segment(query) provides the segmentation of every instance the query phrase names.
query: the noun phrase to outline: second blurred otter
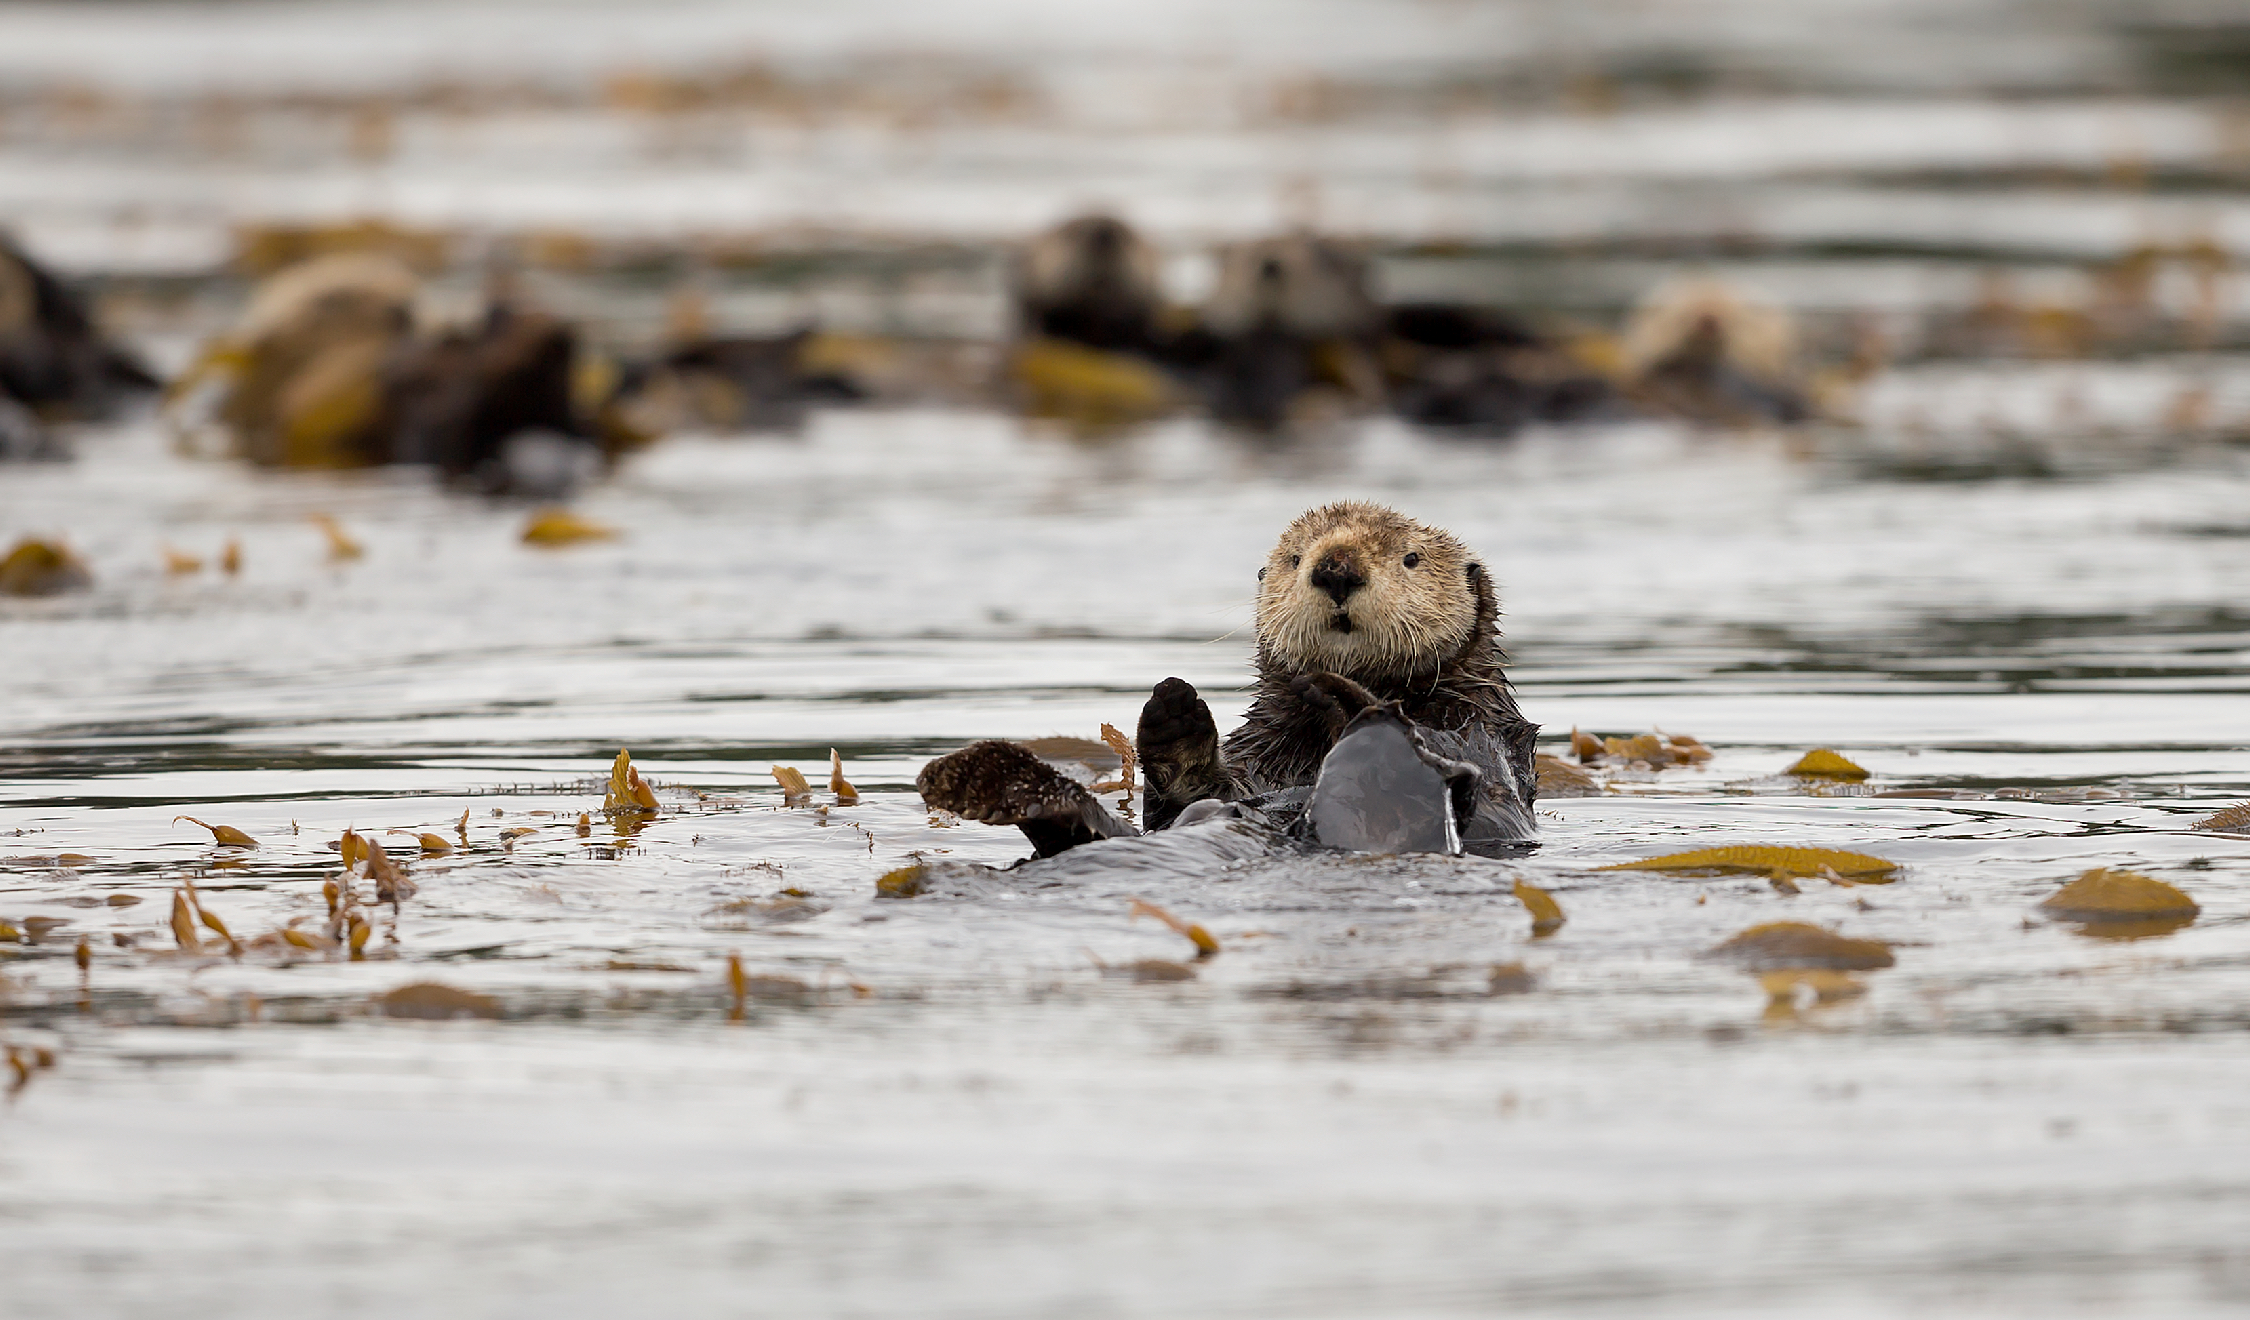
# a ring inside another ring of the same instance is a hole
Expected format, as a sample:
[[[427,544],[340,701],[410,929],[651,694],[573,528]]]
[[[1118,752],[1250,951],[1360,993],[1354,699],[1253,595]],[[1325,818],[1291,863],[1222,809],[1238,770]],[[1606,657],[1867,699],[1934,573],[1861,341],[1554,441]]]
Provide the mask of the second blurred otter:
[[[340,468],[394,463],[429,464],[454,481],[490,493],[559,497],[593,475],[624,440],[574,389],[579,353],[575,328],[554,317],[496,297],[478,323],[428,332],[417,329],[418,276],[391,257],[368,252],[317,257],[266,280],[233,330],[213,343],[173,388],[174,421],[219,430],[232,452],[265,466]]]
[[[5,236],[0,233],[0,459],[63,457],[68,451],[47,429],[48,422],[100,420],[109,416],[132,395],[155,389],[158,382],[136,357],[101,334],[84,299]]]
[[[1058,225],[1026,243],[1012,267],[1019,333],[1032,337],[1016,357],[1019,380],[1034,359],[1057,384],[1049,396],[1075,385],[1096,404],[1141,399],[1149,412],[1188,397],[1199,400],[1221,421],[1266,432],[1307,417],[1388,407],[1423,425],[1501,434],[1536,420],[1570,420],[1587,414],[1609,396],[1607,386],[1538,334],[1504,314],[1464,304],[1424,303],[1387,307],[1375,296],[1370,260],[1354,246],[1303,231],[1224,247],[1213,293],[1198,313],[1163,303],[1157,251],[1115,217],[1089,214]]]

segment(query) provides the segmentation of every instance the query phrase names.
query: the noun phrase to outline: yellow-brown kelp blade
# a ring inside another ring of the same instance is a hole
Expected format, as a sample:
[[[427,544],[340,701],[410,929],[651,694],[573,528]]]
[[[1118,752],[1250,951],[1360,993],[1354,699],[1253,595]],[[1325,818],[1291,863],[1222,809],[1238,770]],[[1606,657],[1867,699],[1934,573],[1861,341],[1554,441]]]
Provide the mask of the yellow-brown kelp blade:
[[[251,848],[260,846],[253,837],[234,827],[222,825],[213,825],[193,817],[176,816],[174,823],[184,820],[198,825],[212,832],[215,843],[221,846]]]
[[[2040,903],[2041,909],[2060,919],[2085,922],[2118,921],[2152,921],[2194,919],[2201,909],[2186,893],[2169,884],[2135,872],[2095,867]]]
[[[1822,969],[1834,971],[1874,970],[1892,966],[1896,962],[1887,944],[1879,941],[1849,938],[1807,923],[1775,921],[1746,929],[1709,951],[1711,957],[1737,962],[1754,972],[1781,969]]]
[[[1560,928],[1567,920],[1557,901],[1544,890],[1517,880],[1512,891],[1533,918],[1532,931],[1535,936],[1545,936]]]
[[[1870,772],[1831,749],[1817,748],[1806,753],[1783,773],[1794,776],[1852,781],[1868,779]]]
[[[1740,845],[1667,855],[1606,866],[1602,870],[1777,872],[1795,876],[1820,876],[1824,867],[1847,879],[1865,882],[1881,877],[1890,877],[1899,869],[1897,864],[1871,855],[1825,849]]]
[[[657,800],[632,763],[628,749],[621,749],[614,761],[604,805],[605,812],[655,813],[658,809]]]

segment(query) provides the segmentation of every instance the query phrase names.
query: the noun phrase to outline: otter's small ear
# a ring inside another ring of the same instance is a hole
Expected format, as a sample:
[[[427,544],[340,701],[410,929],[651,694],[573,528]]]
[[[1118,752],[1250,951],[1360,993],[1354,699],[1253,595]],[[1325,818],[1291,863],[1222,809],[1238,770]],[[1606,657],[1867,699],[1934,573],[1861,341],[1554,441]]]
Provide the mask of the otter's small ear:
[[[1466,579],[1473,584],[1479,581],[1483,575],[1482,565],[1471,561],[1466,568]]]
[[[1257,579],[1262,582],[1266,578],[1267,570],[1264,566],[1257,571]]]

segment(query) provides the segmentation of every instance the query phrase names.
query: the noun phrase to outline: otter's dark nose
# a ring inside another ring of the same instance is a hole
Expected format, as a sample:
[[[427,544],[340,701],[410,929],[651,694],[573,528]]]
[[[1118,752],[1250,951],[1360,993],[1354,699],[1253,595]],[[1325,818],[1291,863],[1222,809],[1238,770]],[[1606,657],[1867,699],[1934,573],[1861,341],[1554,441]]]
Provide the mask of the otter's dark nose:
[[[1309,577],[1311,585],[1329,595],[1338,607],[1342,607],[1353,593],[1365,585],[1366,580],[1350,560],[1340,555],[1331,555],[1322,559],[1314,568]]]

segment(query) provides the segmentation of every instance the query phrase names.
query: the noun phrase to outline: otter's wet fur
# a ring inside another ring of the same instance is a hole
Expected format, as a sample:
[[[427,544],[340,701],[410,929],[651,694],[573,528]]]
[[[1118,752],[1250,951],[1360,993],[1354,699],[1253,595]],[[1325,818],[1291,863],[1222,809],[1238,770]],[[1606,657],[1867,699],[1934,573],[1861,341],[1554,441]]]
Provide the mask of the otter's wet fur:
[[[1494,588],[1481,562],[1454,537],[1380,506],[1350,501],[1313,509],[1289,526],[1260,572],[1258,691],[1244,724],[1221,746],[1213,716],[1192,685],[1173,677],[1157,685],[1142,711],[1135,740],[1144,781],[1142,822],[1147,831],[1206,837],[1212,827],[1240,833],[1248,848],[1309,843],[1371,851],[1513,852],[1534,839],[1534,726],[1522,718],[1504,673]],[[1020,826],[1042,857],[1142,833],[1022,745],[987,739],[926,764],[916,782],[927,804],[974,820]],[[1390,795],[1416,777],[1444,798]],[[1445,812],[1441,830],[1432,834],[1428,809],[1415,820],[1416,803]],[[1348,737],[1355,752],[1338,760],[1330,757]]]
[[[1496,591],[1483,562],[1452,535],[1370,502],[1340,502],[1305,512],[1282,534],[1260,573],[1256,694],[1243,725],[1218,746],[1207,709],[1189,685],[1175,678],[1160,686],[1143,712],[1140,755],[1148,777],[1143,820],[1160,829],[1200,797],[1235,799],[1311,784],[1349,719],[1373,703],[1390,703],[1421,731],[1435,752],[1475,765],[1483,776],[1470,842],[1522,841],[1533,836],[1535,726],[1523,718],[1504,672]]]

